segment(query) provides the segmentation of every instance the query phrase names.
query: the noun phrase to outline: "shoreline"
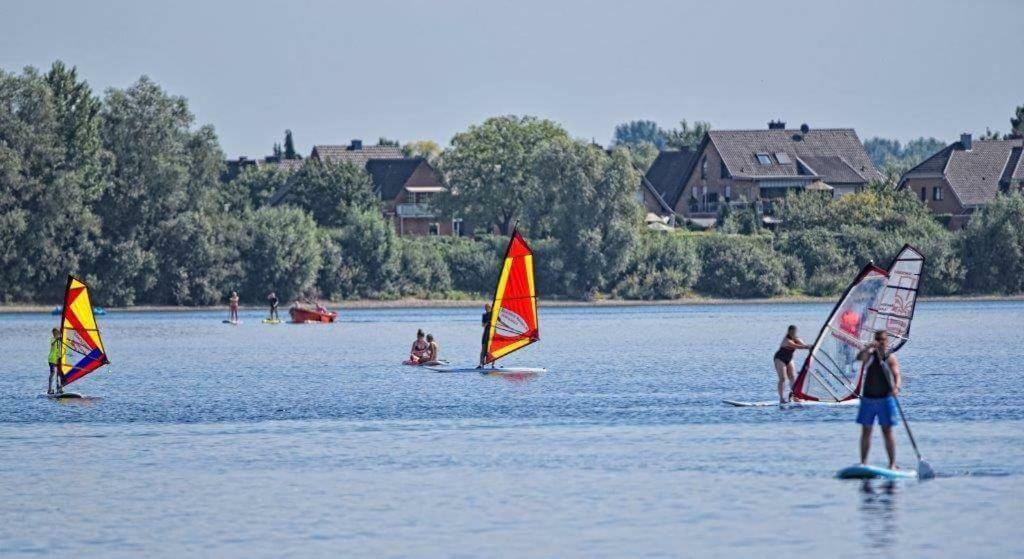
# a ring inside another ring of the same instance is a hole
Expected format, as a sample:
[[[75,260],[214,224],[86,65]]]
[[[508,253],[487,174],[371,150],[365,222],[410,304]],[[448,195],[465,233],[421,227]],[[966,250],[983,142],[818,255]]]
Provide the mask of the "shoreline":
[[[749,305],[827,303],[836,301],[836,297],[784,296],[771,298],[735,299],[695,297],[665,300],[644,300],[600,299],[592,301],[557,299],[539,299],[539,306],[550,308],[694,306],[699,305]],[[385,300],[364,299],[323,302],[325,306],[337,310],[420,309],[474,308],[483,306],[491,300],[479,299],[407,299]],[[142,305],[127,307],[103,307],[109,312],[195,312],[228,311],[228,304],[208,306],[176,306]],[[1024,301],[1024,295],[990,295],[968,296],[959,295],[920,297],[919,302],[1003,302]],[[50,313],[55,306],[23,304],[0,305],[0,314]],[[239,311],[265,310],[267,305],[241,305]],[[287,314],[287,308],[282,306],[281,311]]]

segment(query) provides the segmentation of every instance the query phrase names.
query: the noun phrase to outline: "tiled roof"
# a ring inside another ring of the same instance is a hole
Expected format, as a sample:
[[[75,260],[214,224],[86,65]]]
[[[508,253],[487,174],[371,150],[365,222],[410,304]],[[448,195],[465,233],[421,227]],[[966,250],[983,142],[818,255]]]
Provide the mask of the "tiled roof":
[[[374,159],[400,159],[404,157],[400,147],[394,146],[365,146],[358,148],[354,148],[350,145],[315,145],[311,157],[326,161],[352,163],[364,168],[367,161]]]
[[[689,149],[678,151],[661,151],[645,175],[654,190],[670,207],[674,207],[685,186],[686,181],[697,158],[696,152]]]
[[[366,163],[366,170],[371,175],[375,189],[379,192],[382,199],[389,200],[396,198],[420,164],[424,162],[423,158],[418,157],[414,158],[388,159],[372,159]]]
[[[805,133],[800,130],[765,129],[761,130],[710,130],[708,136],[719,152],[728,170],[734,177],[765,178],[806,175],[806,170],[798,168],[797,159],[802,160],[817,173],[820,178],[829,184],[862,183],[883,179],[881,174],[874,167],[853,129],[811,129]],[[757,154],[769,154],[770,164],[760,164]],[[789,162],[781,163],[777,157],[778,152],[788,155]],[[816,162],[822,169],[815,167],[810,161]]]
[[[960,202],[966,206],[982,205],[991,201],[1001,189],[1001,182],[1024,178],[1024,171],[1021,167],[1020,151],[1024,145],[1024,139],[1012,139],[1010,140],[976,140],[971,143],[971,150],[965,150],[962,142],[954,142],[928,159],[904,174],[903,179],[910,178],[944,176]]]

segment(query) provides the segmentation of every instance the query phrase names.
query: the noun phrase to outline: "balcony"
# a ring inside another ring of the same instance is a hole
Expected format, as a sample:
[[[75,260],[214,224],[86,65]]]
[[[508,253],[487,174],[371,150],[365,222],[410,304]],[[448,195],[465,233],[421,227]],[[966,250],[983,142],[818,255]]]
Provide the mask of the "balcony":
[[[434,218],[435,215],[428,205],[423,203],[402,203],[396,205],[396,214],[402,218]]]
[[[698,215],[717,216],[726,205],[734,212],[747,210],[754,206],[758,214],[766,216],[771,216],[775,214],[775,206],[772,200],[768,199],[752,201],[712,201],[703,203],[699,202],[691,202],[688,207],[690,215]]]

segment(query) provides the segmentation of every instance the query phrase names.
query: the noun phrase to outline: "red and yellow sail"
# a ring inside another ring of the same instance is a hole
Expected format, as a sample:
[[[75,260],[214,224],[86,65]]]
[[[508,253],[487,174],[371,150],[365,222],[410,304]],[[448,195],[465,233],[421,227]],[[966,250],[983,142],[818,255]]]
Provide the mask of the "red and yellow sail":
[[[486,343],[486,362],[490,363],[500,358],[539,340],[536,292],[532,251],[516,228],[510,238],[494,298]]]
[[[59,368],[64,378],[65,386],[109,363],[96,322],[88,286],[81,280],[73,276],[69,276],[64,298],[60,330],[63,349],[59,362]]]

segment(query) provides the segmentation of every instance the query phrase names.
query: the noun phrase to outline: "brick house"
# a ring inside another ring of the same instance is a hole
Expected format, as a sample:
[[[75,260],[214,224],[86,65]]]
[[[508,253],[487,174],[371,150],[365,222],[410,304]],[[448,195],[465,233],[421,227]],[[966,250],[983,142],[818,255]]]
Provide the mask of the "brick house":
[[[1024,139],[1016,138],[1005,140],[973,140],[972,134],[961,134],[960,141],[952,143],[907,172],[901,177],[898,188],[909,189],[935,214],[945,220],[950,229],[960,229],[966,224],[974,211],[992,201],[998,193],[1022,188],[1024,184],[1024,162],[1021,156],[1024,145]]]
[[[665,161],[665,177],[649,177],[676,212],[701,225],[712,225],[725,203],[734,209],[754,207],[766,217],[773,214],[772,201],[792,191],[831,191],[835,197],[854,192],[883,177],[874,166],[853,129],[812,129],[805,124],[799,129],[785,129],[785,123],[772,121],[765,130],[710,130],[695,151],[678,152],[674,161]]]
[[[440,219],[429,207],[431,198],[444,190],[439,176],[427,160],[421,157],[406,157],[398,146],[364,146],[360,140],[353,140],[349,145],[316,145],[309,156],[309,160],[339,163],[350,163],[365,169],[372,179],[375,192],[381,199],[384,216],[393,222],[396,231],[401,235],[463,235],[462,219]],[[272,205],[280,204],[287,196],[289,190],[287,185],[274,194],[270,201]]]

